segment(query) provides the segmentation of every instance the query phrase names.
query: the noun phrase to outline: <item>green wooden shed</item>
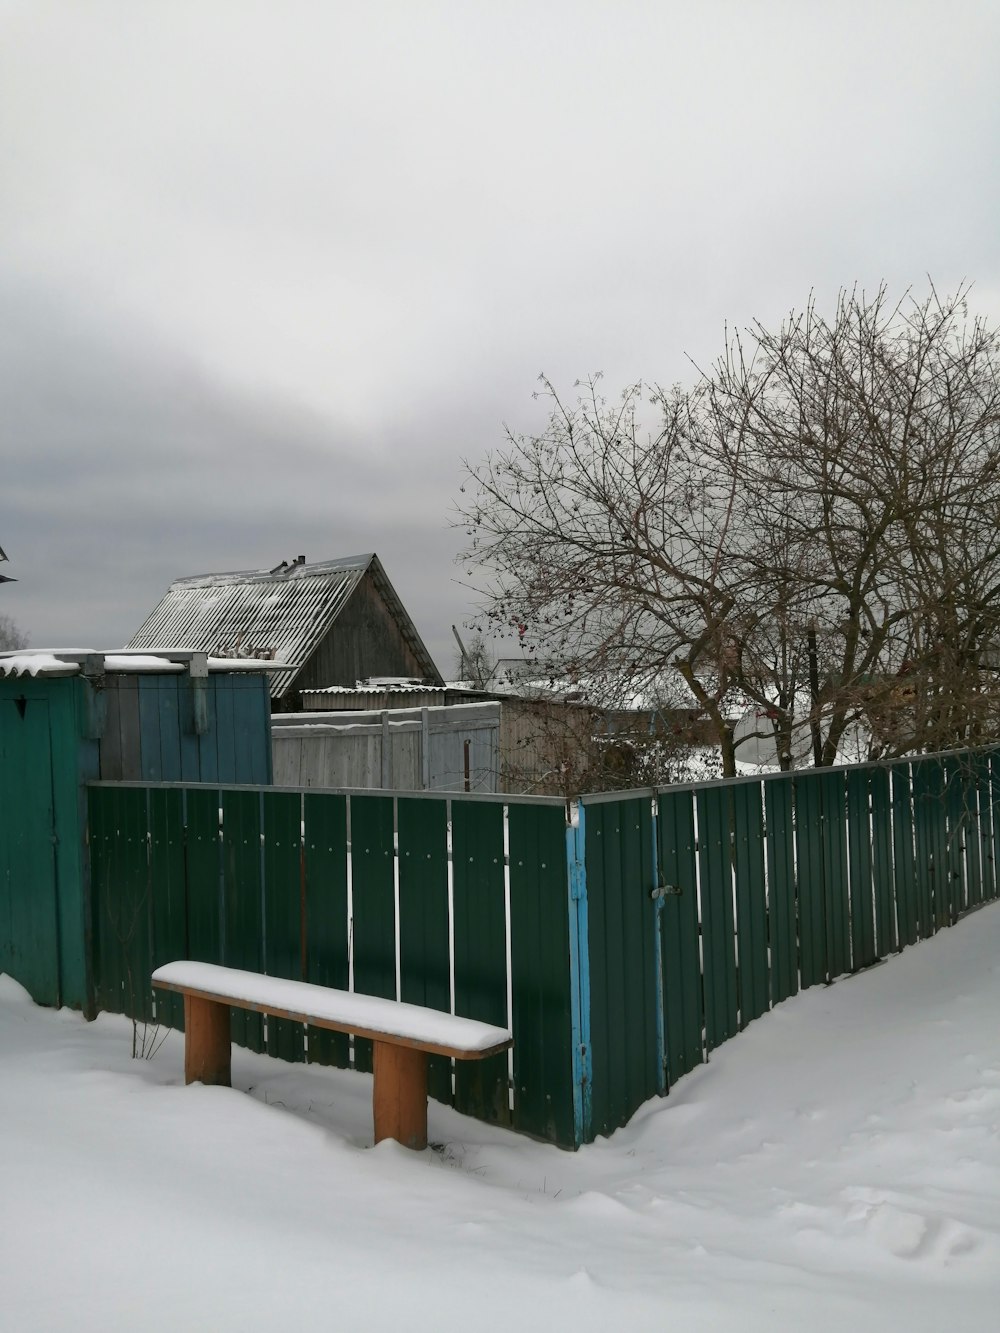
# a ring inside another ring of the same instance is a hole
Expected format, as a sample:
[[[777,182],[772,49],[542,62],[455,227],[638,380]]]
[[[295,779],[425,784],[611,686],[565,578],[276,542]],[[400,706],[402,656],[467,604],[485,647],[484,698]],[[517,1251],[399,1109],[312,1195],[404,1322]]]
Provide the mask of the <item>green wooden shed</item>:
[[[0,655],[0,970],[21,983],[38,1003],[93,1009],[90,945],[91,924],[84,785],[92,779],[270,784],[272,781],[268,678],[260,668],[211,659],[202,653],[138,654],[30,650]]]

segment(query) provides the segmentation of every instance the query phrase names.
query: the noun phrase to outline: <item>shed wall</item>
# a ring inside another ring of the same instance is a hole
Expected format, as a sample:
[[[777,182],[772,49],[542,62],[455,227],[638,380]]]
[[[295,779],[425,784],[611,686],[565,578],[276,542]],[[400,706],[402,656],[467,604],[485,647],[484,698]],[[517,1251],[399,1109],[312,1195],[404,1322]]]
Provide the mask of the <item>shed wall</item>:
[[[332,685],[353,685],[374,675],[388,675],[423,678],[424,667],[404,637],[369,571],[361,581],[331,627],[295,678],[295,688],[275,705],[283,711],[296,711],[300,706],[298,690],[319,689]]]

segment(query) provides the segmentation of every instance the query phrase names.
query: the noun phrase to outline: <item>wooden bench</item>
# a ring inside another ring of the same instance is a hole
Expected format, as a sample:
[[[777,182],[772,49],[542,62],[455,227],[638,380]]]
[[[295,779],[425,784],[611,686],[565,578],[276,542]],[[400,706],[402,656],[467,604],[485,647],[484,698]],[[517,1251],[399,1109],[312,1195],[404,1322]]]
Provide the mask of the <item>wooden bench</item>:
[[[185,1082],[231,1086],[230,1006],[370,1039],[374,1042],[374,1079],[373,1102],[375,1143],[389,1137],[417,1150],[427,1146],[427,1059],[430,1053],[463,1060],[488,1058],[512,1046],[511,1034],[506,1029],[418,1006],[200,962],[178,961],[161,966],[151,975],[154,987],[184,996]]]

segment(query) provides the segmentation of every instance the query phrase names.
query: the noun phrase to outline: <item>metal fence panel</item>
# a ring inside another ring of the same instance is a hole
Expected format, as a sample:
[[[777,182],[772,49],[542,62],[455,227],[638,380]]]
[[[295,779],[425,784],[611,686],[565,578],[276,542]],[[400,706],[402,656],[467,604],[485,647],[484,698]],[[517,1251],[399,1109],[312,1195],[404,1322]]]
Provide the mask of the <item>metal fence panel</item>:
[[[514,1028],[514,1127],[570,1148],[576,1141],[572,1070],[572,1013],[565,824],[563,807],[512,804],[509,808],[512,1007]]]
[[[667,1087],[704,1060],[704,1020],[694,807],[692,794],[683,791],[658,793],[657,851],[660,886],[665,892],[660,901],[659,926],[662,967],[661,1002],[663,1010],[666,1083]]]
[[[177,788],[151,788],[148,794],[150,853],[149,877],[152,918],[152,967],[188,957],[184,817],[184,794]],[[154,995],[157,1021],[178,1029],[183,1029],[183,996],[159,992]]]
[[[353,935],[355,988],[363,994],[396,999],[396,932],[394,865],[394,801],[388,796],[352,796],[350,800],[350,827],[353,892]],[[372,1042],[366,1038],[355,1041],[355,1067],[368,1073],[372,1070]]]
[[[727,787],[698,790],[696,801],[699,857],[706,1037],[706,1048],[711,1050],[733,1035],[738,1029],[738,1002],[736,972],[731,840],[732,836],[730,791]]]
[[[270,975],[296,980],[305,980],[305,924],[302,843],[302,799],[299,793],[271,792],[263,797],[264,969]],[[267,1050],[269,1054],[290,1061],[303,1061],[305,1057],[305,1029],[302,1024],[269,1016],[267,1020]]]
[[[400,1000],[448,1012],[451,1004],[448,883],[447,807],[444,801],[408,800],[401,797],[397,802],[399,902]],[[439,1100],[451,1103],[452,1087],[451,1060],[434,1056],[428,1064],[428,1090]]]
[[[264,927],[263,910],[261,792],[253,789],[224,789],[221,794],[223,885],[223,961],[226,966],[253,971],[264,971]],[[264,1051],[264,1020],[262,1015],[234,1007],[231,1011],[231,1035],[235,1042],[257,1052]]]
[[[853,770],[847,773],[847,817],[848,871],[850,895],[850,933],[852,966],[854,970],[872,965],[877,959],[874,901],[874,881],[870,811],[871,807],[870,774],[865,770]]]
[[[452,832],[455,1013],[499,1026],[508,1026],[508,1008],[504,828],[504,810],[502,804],[451,801]],[[487,1120],[509,1125],[508,1061],[505,1053],[486,1060],[456,1061],[455,1102],[457,1109]]]
[[[794,782],[796,855],[799,915],[801,987],[806,988],[827,981],[829,976],[827,958],[828,951],[825,870],[823,851],[823,801],[819,775],[797,775]]]
[[[658,1091],[658,1044],[655,999],[655,902],[653,896],[653,834],[651,796],[585,806],[585,855],[589,929],[590,1021],[593,1080],[592,1123],[595,1132],[608,1133],[626,1123],[640,1104]]]
[[[350,986],[350,954],[348,892],[347,797],[330,793],[319,795],[306,792],[303,797],[303,849],[305,880],[306,979],[312,983],[347,990]],[[308,1027],[308,1061],[347,1068],[350,1062],[350,1037],[346,1034]]]
[[[744,785],[733,789],[733,850],[736,905],[740,1023],[741,1029],[768,1010],[769,1004],[769,978],[766,889],[764,862],[764,825],[761,788],[757,785]]]
[[[885,767],[872,769],[870,776],[873,860],[872,865],[877,956],[882,959],[898,948],[898,940],[893,882],[893,850],[892,809],[889,771]]]
[[[767,857],[768,920],[771,957],[771,1003],[776,1004],[796,993],[799,988],[799,972],[793,790],[791,782],[767,782],[765,786],[765,804]]]
[[[892,766],[890,770],[891,778],[895,885],[899,941],[901,946],[915,944],[919,936],[919,918],[917,896],[910,765],[904,763]]]

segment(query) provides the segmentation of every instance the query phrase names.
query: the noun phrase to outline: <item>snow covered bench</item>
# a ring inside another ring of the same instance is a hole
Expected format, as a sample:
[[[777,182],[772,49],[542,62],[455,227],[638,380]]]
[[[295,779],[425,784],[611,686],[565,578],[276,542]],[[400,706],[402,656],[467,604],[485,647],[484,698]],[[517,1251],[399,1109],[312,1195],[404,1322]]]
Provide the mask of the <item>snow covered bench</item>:
[[[512,1046],[511,1034],[505,1029],[415,1005],[205,963],[178,961],[159,967],[152,975],[153,986],[184,996],[185,1040],[185,1081],[230,1086],[231,1075],[230,1006],[371,1039],[374,1044],[374,1140],[391,1138],[418,1150],[427,1145],[427,1057],[435,1054],[462,1060],[487,1058]]]

